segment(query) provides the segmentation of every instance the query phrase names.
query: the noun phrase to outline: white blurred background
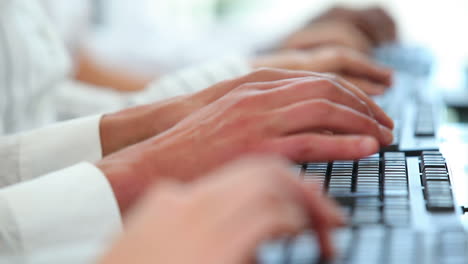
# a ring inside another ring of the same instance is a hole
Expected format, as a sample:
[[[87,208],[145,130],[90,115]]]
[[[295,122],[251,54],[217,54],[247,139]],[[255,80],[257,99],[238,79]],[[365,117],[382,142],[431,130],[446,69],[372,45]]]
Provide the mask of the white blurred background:
[[[93,26],[81,41],[110,63],[123,63],[126,67],[149,71],[154,67],[167,71],[232,53],[250,53],[254,50],[269,48],[288,33],[299,27],[309,19],[326,8],[339,3],[349,6],[366,6],[376,4],[383,6],[393,15],[399,26],[401,40],[405,42],[421,44],[431,49],[434,53],[442,55],[447,63],[464,63],[468,57],[468,35],[466,29],[468,25],[468,0],[355,0],[339,1],[317,0],[131,0],[88,0],[93,9],[88,15],[93,17]],[[66,21],[71,21],[70,16],[62,10],[68,8],[70,12],[76,12],[75,6],[82,6],[87,0],[69,0],[65,1],[43,0],[52,2],[57,6],[63,6],[59,14]],[[60,25],[65,27],[67,22]]]

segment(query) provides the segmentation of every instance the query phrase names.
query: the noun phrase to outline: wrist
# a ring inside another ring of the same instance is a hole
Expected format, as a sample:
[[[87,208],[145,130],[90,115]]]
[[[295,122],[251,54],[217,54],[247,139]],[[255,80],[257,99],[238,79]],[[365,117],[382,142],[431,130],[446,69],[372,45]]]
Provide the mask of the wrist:
[[[117,151],[145,140],[158,134],[170,128],[192,111],[193,105],[183,96],[160,102],[131,108],[112,114],[104,115],[100,123],[100,133],[103,156],[106,156]]]
[[[177,164],[167,164],[167,156],[171,156],[171,148],[173,144],[165,141],[165,133],[130,147],[122,151],[113,154],[96,163],[96,167],[100,169],[106,177],[112,189],[122,215],[127,213],[146,191],[149,186],[152,186],[162,179],[167,175],[171,176],[171,168],[175,168]],[[173,158],[168,159],[173,161]]]
[[[142,182],[142,178],[137,175],[131,167],[131,161],[127,160],[123,160],[120,162],[106,160],[102,160],[95,165],[105,176],[110,185],[119,208],[122,215],[125,215],[143,192],[146,185],[146,183]]]

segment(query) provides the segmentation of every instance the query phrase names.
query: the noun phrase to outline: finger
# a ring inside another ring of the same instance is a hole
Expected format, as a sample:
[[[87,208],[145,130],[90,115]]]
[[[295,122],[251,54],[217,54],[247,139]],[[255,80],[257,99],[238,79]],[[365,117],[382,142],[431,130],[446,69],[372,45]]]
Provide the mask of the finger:
[[[268,153],[276,153],[296,162],[313,162],[335,160],[353,160],[365,157],[375,153],[379,150],[379,143],[375,138],[367,136],[335,135],[329,135],[308,133],[306,134],[293,135],[286,137],[273,139],[258,147],[261,151]]]
[[[344,76],[342,77],[362,90],[367,94],[373,96],[378,95],[382,95],[387,89],[387,87],[361,78],[349,76]]]
[[[330,80],[335,80],[333,81],[337,82],[354,93],[362,100],[368,105],[374,114],[376,120],[380,122],[383,125],[391,129],[393,129],[394,125],[393,120],[369,97],[360,89],[356,86],[348,81],[335,75],[321,74],[321,75],[325,76],[329,76]]]
[[[278,196],[272,198],[270,193],[266,192],[257,195],[258,199],[248,203],[256,209],[249,214],[249,224],[243,227],[246,235],[243,238],[243,243],[249,250],[257,248],[259,244],[269,240],[293,236],[307,229],[310,225],[310,219],[305,200],[294,188],[287,184],[279,184],[277,181],[278,177],[273,177],[278,175],[276,173],[263,178],[263,186],[275,186],[269,190]],[[254,259],[255,251],[251,251],[250,255],[250,259]],[[287,178],[294,181],[294,177],[288,173]],[[246,189],[253,185],[246,184]],[[272,185],[271,182],[277,182],[277,185]],[[246,263],[244,261],[238,263]],[[259,207],[255,205],[262,205]],[[301,197],[301,199],[296,198]]]
[[[292,71],[291,74],[303,74],[305,76],[321,77],[326,79],[349,90],[362,100],[370,108],[376,119],[378,121],[383,125],[393,129],[394,125],[393,121],[380,107],[359,88],[355,85],[348,81],[344,79],[332,74],[320,73],[304,71]]]
[[[368,106],[374,115],[377,121],[393,130],[394,124],[391,118],[370,98],[366,95],[363,91],[353,84],[345,80],[334,75],[329,74],[312,72],[304,71],[290,71],[271,69],[265,69],[265,72],[261,71],[258,72],[259,75],[263,75],[276,74],[283,76],[290,76],[290,78],[307,77],[319,77],[324,78],[351,91],[354,94]],[[265,87],[271,88],[269,85]]]
[[[309,226],[309,218],[303,208],[300,216],[294,214],[292,215],[286,210],[279,210],[275,211],[263,210],[259,212],[255,212],[250,215],[251,219],[249,225],[242,228],[246,235],[242,243],[245,247],[244,248],[249,250],[248,254],[243,254],[240,251],[238,254],[247,256],[247,261],[255,261],[257,252],[254,250],[257,248],[264,242],[287,237],[294,236],[306,230]],[[246,261],[236,262],[239,263],[247,263]],[[291,206],[298,206],[291,203]]]
[[[363,11],[369,18],[369,23],[379,26],[375,29],[378,33],[380,32],[379,36],[381,43],[395,40],[396,36],[396,26],[394,21],[392,17],[382,8],[378,6],[375,6]]]
[[[322,191],[315,185],[310,184],[306,184],[293,177],[283,177],[283,180],[278,182],[280,184],[276,189],[289,189],[289,192],[284,192],[285,194],[289,194],[290,198],[286,198],[285,201],[289,200],[292,204],[299,205],[302,212],[305,212],[310,219],[309,223],[313,229],[317,232],[322,253],[325,257],[330,258],[333,256],[334,252],[330,234],[331,229],[343,225],[344,221],[344,218],[341,214],[338,207],[328,198],[322,195]]]
[[[305,71],[301,71],[287,70],[271,68],[262,68],[238,79],[234,82],[236,86],[240,86],[240,85],[248,83],[265,82],[270,82],[288,79],[316,76],[316,74],[311,72]]]
[[[338,205],[329,198],[323,194],[323,190],[320,189],[319,186],[313,183],[307,183],[299,180],[291,175],[289,175],[283,179],[285,180],[278,182],[281,184],[276,188],[284,188],[289,186],[289,195],[295,199],[295,204],[301,204],[306,210],[308,215],[313,217],[313,221],[311,222],[314,226],[319,225],[325,228],[338,227],[345,224],[345,218],[341,212]]]
[[[392,82],[392,69],[379,65],[373,61],[361,54],[357,52],[347,52],[346,55],[340,57],[341,68],[341,72],[351,75],[355,75],[358,77],[364,77],[381,84],[388,86],[390,86]]]
[[[319,99],[314,100],[310,100],[297,103],[273,111],[274,118],[279,133],[284,134],[292,134],[308,132],[311,130],[325,130],[340,134],[369,135],[374,137],[379,140],[380,144],[384,146],[390,144],[393,140],[393,135],[391,130],[379,124],[372,118],[346,106],[340,105],[327,100]]]
[[[333,227],[337,227],[345,225],[347,221],[346,218],[340,209],[339,205],[332,199],[325,195],[321,189],[317,184],[308,182],[301,182],[302,188],[307,191],[306,195],[309,202],[317,198],[314,197],[319,196],[320,201],[319,205],[326,209],[327,217],[324,222],[326,224]]]
[[[307,78],[299,78],[273,82],[265,83],[256,83],[254,87],[259,90],[266,90],[257,98],[260,104],[269,109],[280,107],[296,103],[302,101],[314,99],[325,99],[338,104],[347,106],[368,116],[373,118],[373,115],[369,107],[361,99],[351,92],[340,85],[323,78],[311,77]]]
[[[322,77],[330,80],[340,84],[352,92],[368,105],[378,121],[389,128],[393,128],[394,125],[392,120],[385,113],[379,106],[362,91],[357,87],[351,83],[344,80],[344,79],[333,76],[326,74],[315,73],[306,71],[293,71],[274,69],[263,69],[257,71],[242,78],[234,80],[230,85],[239,86],[243,84],[254,82],[262,82],[275,81],[284,79],[288,79],[306,77]]]
[[[320,228],[319,240],[325,256],[331,256],[333,252],[331,240],[326,238],[332,228],[342,223],[342,218],[336,208],[337,208],[329,199],[317,194],[321,192],[316,188],[312,188],[309,184],[307,186],[297,179],[284,167],[266,163],[266,166],[259,168],[256,162],[257,170],[256,184],[252,183],[245,188],[255,188],[255,186],[261,186],[262,188],[256,190],[255,200],[248,203],[251,205],[260,204],[260,210],[254,210],[250,216],[251,222],[246,228],[245,244],[250,246],[245,248],[256,248],[258,244],[266,240],[285,236],[295,235],[311,225],[318,231]],[[253,254],[245,254],[250,256],[251,259]],[[311,195],[307,192],[313,192]]]
[[[322,253],[329,260],[334,254],[334,250],[331,238],[331,229],[340,226],[344,224],[344,218],[340,211],[338,206],[330,199],[322,194],[321,190],[315,185],[313,185],[302,183],[301,186],[306,202],[306,207],[312,222],[312,227],[317,234]]]
[[[231,91],[236,88],[250,83],[265,82],[270,82],[282,80],[287,79],[297,78],[315,76],[311,72],[303,71],[295,71],[279,69],[269,68],[262,68],[252,72],[242,77],[224,81],[217,84],[207,89],[200,91],[197,95],[205,99],[201,100],[206,104],[210,103],[218,99]]]
[[[284,47],[292,49],[302,49],[302,50],[314,48],[325,45],[337,45],[347,47],[358,50],[364,53],[369,53],[373,46],[368,41],[366,37],[357,28],[345,21],[339,20],[333,21],[318,21],[311,27],[309,27],[294,34],[285,42]]]

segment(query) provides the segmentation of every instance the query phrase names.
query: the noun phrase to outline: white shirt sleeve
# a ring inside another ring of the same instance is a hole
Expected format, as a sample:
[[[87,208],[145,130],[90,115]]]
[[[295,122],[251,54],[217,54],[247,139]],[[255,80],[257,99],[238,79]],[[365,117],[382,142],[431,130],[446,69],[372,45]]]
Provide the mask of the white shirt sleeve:
[[[129,100],[131,104],[143,104],[199,91],[224,80],[226,80],[238,77],[248,73],[252,70],[247,58],[242,56],[233,56],[192,67],[164,76],[150,84],[144,91],[137,94]]]
[[[118,207],[111,188],[104,175],[94,165],[87,163],[80,164],[49,174],[42,176],[30,181],[14,185],[0,190],[0,263],[69,264],[88,264],[93,262],[108,246],[114,235],[122,229],[121,219]]]
[[[0,187],[5,186],[32,179],[38,176],[70,166],[83,161],[95,162],[102,158],[102,153],[99,128],[101,116],[94,116],[61,123],[48,127],[13,136],[4,137],[0,137]]]
[[[235,78],[248,73],[252,70],[246,57],[241,56],[230,57],[192,67],[166,75],[152,82],[145,90],[133,93],[128,93],[124,94],[113,90],[94,87],[91,85],[69,80],[61,84],[54,94],[53,101],[59,120],[66,120],[83,116],[117,111],[131,106],[151,103],[162,100],[181,95],[199,91],[224,80]]]

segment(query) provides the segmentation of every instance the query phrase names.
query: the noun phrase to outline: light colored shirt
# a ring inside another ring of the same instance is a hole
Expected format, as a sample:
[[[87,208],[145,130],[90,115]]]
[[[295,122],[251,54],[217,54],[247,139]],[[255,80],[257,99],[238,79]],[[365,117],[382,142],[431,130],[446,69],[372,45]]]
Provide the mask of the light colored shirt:
[[[67,122],[14,136],[0,138],[0,187],[0,226],[0,263],[42,263],[46,264],[65,263],[92,263],[108,245],[113,235],[121,229],[121,219],[118,207],[111,188],[104,175],[91,163],[101,159],[101,151],[99,133],[99,116]]]
[[[126,95],[106,89],[93,87],[89,85],[78,83],[71,78],[72,64],[64,44],[64,40],[59,33],[60,29],[50,21],[50,17],[46,15],[42,0],[0,0],[0,133],[9,134],[27,130],[50,124],[57,121],[89,115],[115,111],[136,104],[147,103],[185,93],[195,92],[224,79],[233,78],[246,73],[251,70],[247,60],[241,56],[224,58],[165,76],[160,81],[156,80],[147,91],[131,95]]]
[[[56,90],[67,77],[71,64],[62,41],[56,32],[36,0],[0,0],[0,99],[0,117],[0,132],[8,133],[30,129],[56,120],[56,113],[53,109],[51,93]]]
[[[0,263],[70,263],[75,264],[93,263],[96,256],[102,253],[113,234],[121,229],[121,219],[114,195],[104,175],[92,164],[101,158],[99,116],[77,120],[14,135],[0,137]],[[154,83],[144,92],[128,96],[78,83],[70,79],[71,63],[62,40],[37,0],[0,0],[0,134],[10,134],[43,126],[62,119],[117,110],[131,105],[148,103],[157,100],[199,90],[217,82],[247,73],[251,69],[244,58],[229,58],[166,76]]]

